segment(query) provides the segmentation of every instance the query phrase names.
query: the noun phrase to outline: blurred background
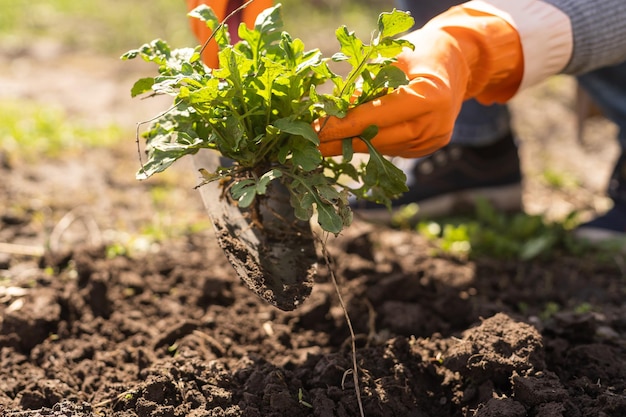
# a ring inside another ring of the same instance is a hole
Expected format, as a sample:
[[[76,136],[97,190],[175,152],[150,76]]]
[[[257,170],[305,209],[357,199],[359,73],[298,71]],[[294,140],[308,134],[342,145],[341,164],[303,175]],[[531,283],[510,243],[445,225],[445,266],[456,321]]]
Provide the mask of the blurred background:
[[[130,2],[121,0],[92,0],[84,3],[68,0],[0,0],[2,11],[0,18],[0,33],[5,45],[19,47],[34,41],[53,39],[68,48],[116,54],[144,43],[148,39],[163,38],[175,45],[185,46],[194,41],[190,35],[186,18],[185,0],[138,0]],[[334,29],[344,23],[354,30],[370,30],[380,12],[393,9],[393,0],[368,0],[364,1],[344,0],[317,0],[305,1],[287,0],[282,2],[286,28],[292,35],[300,37],[308,43],[322,36],[333,36]]]

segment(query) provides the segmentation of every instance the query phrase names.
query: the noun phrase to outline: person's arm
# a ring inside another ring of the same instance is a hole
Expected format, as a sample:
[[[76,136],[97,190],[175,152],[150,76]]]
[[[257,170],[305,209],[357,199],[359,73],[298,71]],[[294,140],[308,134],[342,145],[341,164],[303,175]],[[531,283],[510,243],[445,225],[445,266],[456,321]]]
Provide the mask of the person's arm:
[[[259,13],[267,8],[272,7],[272,0],[255,0],[242,10],[231,17],[227,23],[229,27],[230,36],[233,41],[237,41],[237,30],[241,22],[245,23],[251,29]],[[200,5],[205,4],[212,8],[217,17],[222,20],[232,12],[243,5],[246,2],[242,0],[187,0],[187,7],[189,12]],[[200,43],[204,44],[211,34],[211,30],[207,28],[205,22],[195,18],[190,18],[190,23],[192,31]],[[203,61],[209,66],[215,68],[218,64],[217,54],[218,50],[216,42],[211,41],[207,46],[203,52]]]
[[[571,59],[563,71],[568,74],[578,75],[596,69],[617,64],[626,61],[626,3],[622,0],[543,0],[560,10],[568,16],[572,28],[573,40],[573,50]]]
[[[452,8],[433,19],[422,28],[405,36],[415,44],[415,51],[405,51],[398,56],[398,66],[407,73],[410,83],[379,99],[352,109],[344,119],[331,118],[316,123],[322,144],[320,148],[324,155],[339,155],[343,138],[356,138],[369,125],[378,125],[379,132],[372,142],[383,154],[410,157],[424,156],[446,145],[450,138],[455,120],[463,100],[475,98],[484,103],[505,102],[522,88],[532,85],[551,75],[563,72],[576,74],[596,68],[622,62],[626,55],[626,18],[622,0],[474,0]],[[366,152],[366,148],[359,139],[353,139],[353,146],[356,152]]]

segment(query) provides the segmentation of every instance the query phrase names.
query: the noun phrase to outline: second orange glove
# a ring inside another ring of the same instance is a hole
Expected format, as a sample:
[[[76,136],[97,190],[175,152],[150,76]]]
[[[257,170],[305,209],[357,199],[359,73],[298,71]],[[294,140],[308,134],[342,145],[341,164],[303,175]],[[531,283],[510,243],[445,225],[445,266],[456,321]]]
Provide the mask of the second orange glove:
[[[314,126],[318,131],[321,142],[320,149],[325,156],[341,155],[342,151],[342,140],[353,137],[353,148],[355,152],[368,152],[364,142],[357,138],[369,125],[376,125],[379,130],[371,143],[382,153],[390,156],[419,157],[427,155],[446,145],[450,139],[456,117],[464,99],[475,98],[483,102],[506,101],[517,91],[523,75],[523,54],[519,36],[516,30],[500,17],[461,6],[457,6],[430,21],[424,28],[408,34],[405,38],[415,45],[415,51],[406,50],[397,57],[397,66],[407,74],[410,83],[378,99],[358,106],[348,112],[347,117],[340,119],[333,117],[315,122]]]

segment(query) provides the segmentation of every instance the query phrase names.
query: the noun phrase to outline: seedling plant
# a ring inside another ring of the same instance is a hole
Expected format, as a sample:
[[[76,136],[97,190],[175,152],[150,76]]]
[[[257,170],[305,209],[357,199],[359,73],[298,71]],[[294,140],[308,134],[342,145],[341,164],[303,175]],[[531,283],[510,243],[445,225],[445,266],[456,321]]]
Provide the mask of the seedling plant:
[[[286,188],[296,218],[308,221],[316,210],[318,222],[323,230],[336,234],[352,222],[352,213],[348,203],[349,195],[389,205],[392,199],[406,190],[405,175],[373,147],[371,141],[378,131],[375,125],[367,128],[360,137],[367,145],[370,155],[366,162],[352,163],[353,154],[351,138],[344,139],[343,158],[324,158],[318,149],[319,138],[311,123],[329,116],[344,117],[351,107],[377,98],[408,82],[405,74],[393,64],[395,56],[404,48],[413,48],[412,43],[395,37],[413,26],[411,15],[397,10],[379,15],[377,29],[366,44],[344,26],[335,31],[340,50],[330,58],[324,58],[319,50],[305,50],[303,42],[284,32],[280,4],[261,12],[251,30],[242,23],[238,29],[239,42],[231,43],[226,25],[219,21],[211,9],[203,5],[190,12],[190,16],[205,21],[219,46],[219,69],[208,68],[201,60],[202,47],[173,49],[165,41],[157,39],[123,55],[123,59],[141,58],[158,66],[158,76],[139,79],[132,88],[132,97],[144,94],[171,95],[175,102],[170,109],[152,121],[145,134],[147,159],[136,175],[141,180],[169,168],[176,160],[205,148],[216,150],[230,162],[212,172],[202,170],[202,184],[219,180],[241,208],[253,207],[259,196],[265,195],[271,182],[277,180]],[[348,62],[350,69],[344,77],[331,69],[331,62]],[[324,94],[322,85],[332,85],[332,92]]]

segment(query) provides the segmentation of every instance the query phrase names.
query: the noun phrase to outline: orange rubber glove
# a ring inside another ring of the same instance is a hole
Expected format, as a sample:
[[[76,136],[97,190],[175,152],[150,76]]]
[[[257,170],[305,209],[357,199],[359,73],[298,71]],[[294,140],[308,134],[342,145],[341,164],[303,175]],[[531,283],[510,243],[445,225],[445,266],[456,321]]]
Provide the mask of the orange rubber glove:
[[[418,157],[427,155],[446,145],[450,139],[456,117],[464,100],[476,97],[481,103],[504,102],[513,96],[521,83],[523,72],[523,54],[519,35],[515,29],[502,18],[462,6],[457,6],[438,16],[421,29],[410,33],[405,37],[415,45],[415,51],[405,50],[398,56],[396,65],[406,73],[410,82],[387,95],[354,108],[342,119],[332,117],[314,122],[314,127],[319,133],[321,142],[320,150],[324,156],[341,155],[343,138],[353,138],[353,148],[355,152],[368,152],[364,142],[357,138],[369,125],[377,125],[379,130],[372,143],[380,153],[391,156]]]
[[[272,6],[272,0],[255,0],[245,8],[231,17],[227,22],[232,42],[238,40],[237,31],[240,23],[243,22],[251,29],[259,13]],[[232,12],[245,3],[245,0],[187,0],[188,12],[200,5],[205,4],[212,8],[217,17],[221,21]],[[195,18],[190,18],[191,30],[202,45],[209,38],[212,32],[203,21]],[[203,51],[203,62],[210,67],[215,68],[219,65],[217,56],[218,50],[216,41],[211,41]]]

